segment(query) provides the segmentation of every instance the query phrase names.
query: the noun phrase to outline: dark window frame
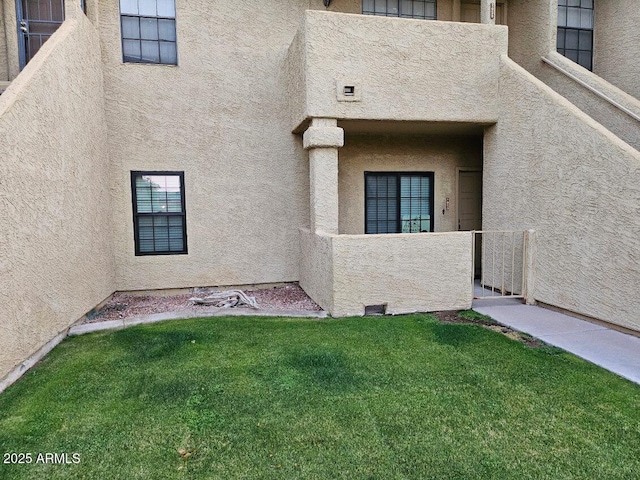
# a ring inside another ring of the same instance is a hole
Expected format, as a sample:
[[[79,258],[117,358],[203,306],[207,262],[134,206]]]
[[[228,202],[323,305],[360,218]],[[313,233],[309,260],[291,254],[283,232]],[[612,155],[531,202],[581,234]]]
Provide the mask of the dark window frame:
[[[134,239],[135,251],[135,256],[166,255],[188,255],[187,236],[186,205],[186,200],[184,178],[184,171],[131,171],[131,186],[133,214]],[[137,196],[136,189],[136,178],[143,176],[178,176],[180,180],[181,206],[181,212],[138,212]],[[139,219],[142,217],[182,217],[182,233],[183,249],[179,251],[163,251],[143,252],[140,250],[139,227]]]
[[[401,177],[406,176],[410,176],[426,177],[430,179],[430,194],[429,198],[430,206],[429,212],[430,218],[430,232],[414,232],[406,234],[423,233],[434,233],[435,229],[434,223],[435,217],[435,209],[434,205],[435,195],[435,173],[432,171],[364,171],[364,197],[365,202],[364,209],[364,232],[368,235],[368,211],[369,197],[367,191],[367,178],[372,177],[396,177],[396,232],[390,232],[388,233],[402,234],[401,199],[402,199],[401,190]],[[387,234],[385,233],[370,233],[373,234]]]
[[[121,46],[123,63],[158,65],[178,66],[178,57],[177,38],[176,5],[174,0],[174,16],[145,15],[128,13],[122,13],[122,7],[119,1],[120,26]],[[142,58],[138,59],[133,59],[125,57],[125,41],[135,41],[139,42],[141,55],[142,56],[142,41],[154,42],[158,44],[158,55],[159,61],[154,61],[146,60]],[[143,39],[141,31],[142,27],[142,21],[146,19],[156,20],[158,27],[158,39]],[[173,21],[174,35],[175,40],[164,40],[160,39],[159,25],[161,20]],[[125,37],[124,20],[126,18],[138,20],[138,30],[140,34],[140,38]],[[162,61],[162,51],[161,44],[175,44],[175,62],[170,62]]]
[[[595,17],[595,0],[591,1],[591,7],[571,6],[565,0],[565,4],[559,5],[559,8],[577,8],[581,11],[584,10],[592,12],[591,17],[591,28],[577,27],[562,25],[558,21],[557,30],[557,38],[556,51],[566,57],[578,64],[591,71],[593,70],[594,45]],[[576,49],[572,49],[566,48],[566,36],[568,31],[573,31],[577,32],[578,44]],[[590,33],[590,39],[588,43],[588,48],[581,48],[581,38],[584,31]],[[580,53],[589,52],[589,65],[585,65],[580,62]],[[574,60],[569,58],[566,53],[569,50],[577,52],[578,59]],[[558,17],[561,15],[558,12]],[[563,46],[560,47],[561,42]]]
[[[388,0],[385,0],[385,13],[381,13],[375,12],[375,5],[373,11],[365,10],[364,2],[362,2],[362,14],[366,15],[381,16],[401,18],[419,19],[428,20],[437,20],[437,0],[412,0],[412,10],[411,14],[403,13],[402,6],[402,0],[398,0],[398,14],[389,13],[389,9]],[[426,4],[434,4],[434,9],[435,14],[433,17],[425,15],[423,16],[414,16],[414,6],[413,1],[417,1],[425,4],[425,13],[426,11]]]

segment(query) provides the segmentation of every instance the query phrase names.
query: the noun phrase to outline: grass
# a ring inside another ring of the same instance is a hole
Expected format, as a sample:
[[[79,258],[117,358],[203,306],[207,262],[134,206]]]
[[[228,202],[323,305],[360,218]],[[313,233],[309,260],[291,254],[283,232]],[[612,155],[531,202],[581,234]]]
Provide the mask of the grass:
[[[0,396],[0,453],[31,452],[35,463],[37,452],[80,453],[80,464],[0,465],[0,479],[297,479],[459,479],[468,478],[635,479],[640,471],[640,388],[574,356],[551,349],[534,349],[477,325],[443,324],[428,315],[315,321],[299,319],[225,318],[186,320],[67,339],[21,380]]]

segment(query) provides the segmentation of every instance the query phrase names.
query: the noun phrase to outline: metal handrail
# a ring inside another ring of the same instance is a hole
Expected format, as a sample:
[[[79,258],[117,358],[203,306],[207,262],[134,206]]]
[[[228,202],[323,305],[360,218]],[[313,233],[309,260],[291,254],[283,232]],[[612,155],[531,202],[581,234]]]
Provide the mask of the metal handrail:
[[[636,114],[608,96],[571,73],[566,70],[548,58],[546,57],[542,57],[542,61],[570,78],[596,95],[622,111],[637,121],[640,121],[640,116]]]

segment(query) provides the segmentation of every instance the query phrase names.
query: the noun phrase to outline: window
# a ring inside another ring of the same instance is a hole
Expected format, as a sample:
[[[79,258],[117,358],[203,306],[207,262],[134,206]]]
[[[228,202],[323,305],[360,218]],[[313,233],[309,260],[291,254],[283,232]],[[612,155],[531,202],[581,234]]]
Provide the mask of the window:
[[[409,173],[365,172],[365,233],[369,234],[392,233],[406,233],[433,232],[433,172]]]
[[[184,190],[184,172],[131,172],[135,250],[136,255],[181,254],[187,254],[186,222]]]
[[[388,16],[435,20],[436,18],[436,0],[363,0],[362,13],[368,15]]]
[[[558,0],[558,7],[557,52],[586,68],[592,71],[593,43],[594,7],[594,0]]]
[[[123,62],[149,63],[177,65],[177,48],[176,37],[175,4],[174,0],[120,0]]]

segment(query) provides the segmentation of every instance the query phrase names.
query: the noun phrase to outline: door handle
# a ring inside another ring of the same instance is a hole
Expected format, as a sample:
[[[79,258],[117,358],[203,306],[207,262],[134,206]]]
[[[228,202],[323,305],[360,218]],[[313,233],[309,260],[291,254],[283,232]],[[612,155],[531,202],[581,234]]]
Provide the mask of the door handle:
[[[24,33],[28,33],[28,26],[26,21],[21,21],[20,24],[20,30]]]

